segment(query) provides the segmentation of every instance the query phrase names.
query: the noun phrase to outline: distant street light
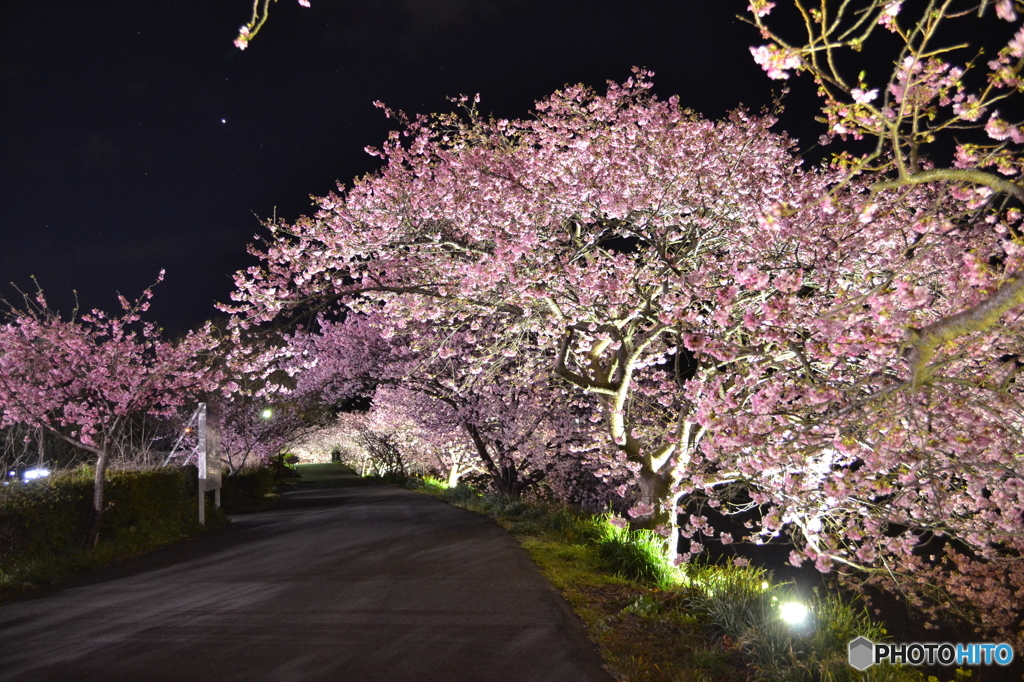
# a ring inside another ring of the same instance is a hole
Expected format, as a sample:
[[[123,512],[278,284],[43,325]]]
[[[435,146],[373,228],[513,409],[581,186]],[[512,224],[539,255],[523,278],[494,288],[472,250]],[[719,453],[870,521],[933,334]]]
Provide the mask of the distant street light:
[[[268,420],[273,416],[273,412],[271,408],[266,408],[262,410],[260,415],[262,419]]]

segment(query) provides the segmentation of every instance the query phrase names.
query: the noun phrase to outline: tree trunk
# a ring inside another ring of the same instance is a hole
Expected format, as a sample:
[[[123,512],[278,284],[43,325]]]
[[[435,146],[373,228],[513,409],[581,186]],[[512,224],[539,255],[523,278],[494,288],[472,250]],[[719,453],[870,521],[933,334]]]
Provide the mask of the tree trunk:
[[[677,482],[671,474],[671,461],[664,463],[659,471],[655,471],[651,468],[649,460],[645,462],[640,472],[640,485],[641,497],[640,501],[653,507],[653,513],[633,520],[630,525],[634,528],[654,530],[661,527],[668,531],[664,549],[666,558],[670,563],[674,563],[678,555],[679,530],[677,506],[681,495],[671,492]]]
[[[508,465],[504,465],[496,468],[491,474],[492,480],[499,493],[506,497],[517,497],[519,492],[516,485],[517,481],[517,472],[513,466]]]
[[[108,455],[106,447],[100,452],[96,465],[94,484],[93,505],[92,520],[84,544],[84,549],[89,550],[95,548],[99,540],[100,530],[104,508],[104,496],[105,472],[107,467]]]
[[[508,497],[519,497],[526,489],[542,480],[545,476],[545,472],[536,472],[522,477],[514,462],[499,456],[498,460],[500,464],[492,457],[484,440],[476,427],[468,422],[464,422],[463,426],[470,435],[476,448],[478,455],[485,465],[486,471],[499,493]]]
[[[459,479],[463,472],[458,463],[453,463],[449,471],[447,479],[447,486],[450,488],[456,487]]]

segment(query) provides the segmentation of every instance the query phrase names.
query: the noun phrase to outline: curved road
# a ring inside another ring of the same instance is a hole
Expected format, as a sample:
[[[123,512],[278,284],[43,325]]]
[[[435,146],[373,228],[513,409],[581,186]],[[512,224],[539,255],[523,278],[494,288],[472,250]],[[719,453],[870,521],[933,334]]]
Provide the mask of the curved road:
[[[562,682],[610,680],[583,627],[513,539],[491,520],[409,491],[381,486],[361,486],[289,493],[286,508],[237,518],[229,527],[121,564],[93,576],[0,602],[0,680],[143,681],[315,681]]]

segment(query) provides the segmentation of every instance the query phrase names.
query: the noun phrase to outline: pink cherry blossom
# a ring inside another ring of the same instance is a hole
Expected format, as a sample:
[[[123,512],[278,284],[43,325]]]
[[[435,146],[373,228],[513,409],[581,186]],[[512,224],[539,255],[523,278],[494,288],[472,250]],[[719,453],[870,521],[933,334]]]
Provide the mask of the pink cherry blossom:
[[[855,87],[851,92],[851,96],[855,102],[859,103],[866,104],[876,99],[878,95],[878,89],[864,90]]]
[[[1008,179],[1021,176],[1023,132],[993,109],[1008,109],[1022,91],[1018,64],[1022,51],[1022,28],[1001,34],[997,26],[976,24],[985,12],[966,12],[949,4],[915,7],[883,2],[855,10],[846,3],[822,3],[805,39],[782,38],[754,11],[749,17],[763,35],[799,56],[820,95],[830,141],[869,140],[876,150],[869,157],[844,144],[835,145],[832,166],[851,183],[867,183],[852,204],[864,229],[846,265],[839,266],[831,291],[850,302],[808,320],[814,344],[796,343],[789,384],[776,385],[784,370],[762,370],[749,403],[757,415],[784,415],[790,426],[776,438],[784,449],[802,444],[804,459],[780,460],[778,471],[797,471],[783,485],[792,500],[780,506],[778,518],[798,540],[796,559],[814,559],[854,569],[843,575],[906,594],[913,604],[932,614],[948,613],[952,603],[978,627],[1000,632],[1020,643],[1018,596],[1024,589],[1024,548],[1020,540],[1022,499],[1019,493],[1022,408],[1013,376],[1017,369],[1020,308],[1024,305],[1024,272],[1012,223],[1019,219],[1011,207],[1024,199],[1024,190]],[[898,64],[877,112],[862,106],[865,93],[844,83],[866,54]],[[812,303],[815,296],[804,288],[804,299],[733,317],[748,330],[767,322],[777,326]],[[744,413],[725,418],[713,408],[717,433],[704,442],[720,446],[716,454],[720,461],[751,427]],[[827,495],[844,531],[843,540],[824,532],[809,499]],[[886,258],[876,249],[900,233],[898,214],[910,220],[899,261]],[[914,548],[934,535],[954,540],[928,561]],[[932,40],[940,33],[965,35],[965,45],[936,54]],[[995,12],[1001,20],[1017,22],[1015,3],[999,0]],[[883,39],[853,27],[882,24],[894,34]],[[824,374],[802,387],[819,360]],[[814,432],[831,440],[812,447],[807,439]],[[968,236],[961,230],[965,220],[979,228]],[[851,377],[878,372],[867,384]],[[766,418],[761,426],[763,438],[773,432]],[[872,513],[878,500],[885,500],[883,514]],[[917,268],[931,261],[932,276]],[[934,199],[935,214],[923,208]]]
[[[751,4],[747,6],[747,10],[756,14],[757,16],[762,17],[769,15],[771,11],[775,6],[775,3],[767,0],[752,0]]]
[[[749,48],[756,62],[764,69],[770,78],[777,79],[788,79],[790,75],[789,71],[800,68],[801,62],[799,55],[772,44]]]
[[[1003,20],[1009,22],[1015,22],[1017,18],[1013,0],[998,0],[995,6],[995,11],[998,17]]]
[[[18,423],[44,429],[96,458],[92,524],[86,546],[94,546],[99,537],[99,526],[104,508],[105,473],[113,444],[119,440],[133,418],[142,415],[172,418],[179,407],[218,387],[222,375],[210,365],[208,354],[217,345],[208,327],[172,343],[162,340],[153,324],[140,322],[140,314],[153,293],[147,289],[139,300],[131,302],[121,297],[123,310],[119,318],[98,310],[67,320],[49,309],[41,292],[21,309],[12,309],[8,321],[0,327],[0,427]]]
[[[1019,479],[1021,409],[1016,359],[1024,354],[1019,318],[1020,255],[1001,202],[986,184],[926,175],[933,161],[900,157],[922,131],[848,100],[844,88],[825,97],[826,118],[868,137],[895,125],[910,136],[901,151],[882,145],[883,153],[863,167],[848,153],[824,168],[807,168],[771,119],[740,111],[711,122],[651,94],[649,74],[639,71],[600,95],[582,86],[569,87],[538,103],[532,118],[497,122],[474,113],[396,119],[404,126],[379,148],[385,167],[319,200],[319,212],[289,225],[269,224],[258,266],[236,275],[235,326],[254,325],[324,310],[314,328],[291,339],[299,380],[342,395],[386,387],[373,409],[389,410],[405,399],[418,405],[414,421],[426,431],[459,432],[497,489],[509,492],[588,471],[620,493],[634,524],[667,529],[672,559],[683,536],[688,558],[716,534],[706,520],[677,513],[686,500],[716,499],[724,513],[737,512],[738,489],[765,512],[752,540],[792,539],[796,559],[910,587],[923,574],[965,609],[975,597],[1011,605],[1013,590],[1024,589],[1019,522],[1024,492],[1007,482]],[[915,54],[900,65],[886,92],[900,112],[931,106],[951,107],[965,73],[960,67]],[[950,550],[949,560],[963,565],[960,574],[943,573],[915,555],[916,544],[941,531],[977,557]],[[990,625],[1007,621],[1010,606],[980,616]],[[418,396],[401,398],[389,389],[400,387]]]

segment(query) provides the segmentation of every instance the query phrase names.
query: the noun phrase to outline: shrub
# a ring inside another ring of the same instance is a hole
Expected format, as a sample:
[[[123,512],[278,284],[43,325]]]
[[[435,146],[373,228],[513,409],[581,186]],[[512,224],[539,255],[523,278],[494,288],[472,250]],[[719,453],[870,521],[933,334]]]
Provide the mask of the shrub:
[[[497,516],[517,516],[521,514],[529,508],[530,504],[518,497],[509,495],[494,491],[488,491],[484,496],[483,500],[485,505],[490,508],[493,514]]]
[[[423,487],[434,490],[443,490],[449,488],[446,482],[434,476],[427,475],[422,478]]]
[[[273,495],[275,484],[275,472],[271,467],[263,467],[248,469],[223,479],[222,498],[222,504],[226,513],[250,513],[267,509],[271,503],[269,496]]]
[[[750,663],[754,679],[767,681],[812,682],[823,680],[838,682],[922,680],[920,673],[912,668],[881,665],[862,674],[848,665],[848,642],[861,635],[877,643],[888,639],[885,629],[871,619],[866,610],[833,593],[816,594],[809,600],[810,620],[805,626],[791,627],[780,619],[779,606],[796,596],[791,584],[773,582],[771,572],[759,568],[711,565],[689,567],[687,571],[686,605],[707,619],[711,631],[731,639]]]
[[[77,547],[84,541],[91,519],[91,501],[92,485],[91,471],[80,469],[69,473],[55,474],[44,480],[23,485],[15,484],[0,488],[0,566],[8,565],[19,557],[30,555],[42,555],[63,547]]]
[[[780,623],[777,615],[764,633],[750,640],[750,652],[757,680],[792,680],[796,682],[824,680],[839,682],[859,682],[865,679],[877,681],[921,680],[920,672],[913,669],[888,665],[876,666],[865,673],[856,672],[848,663],[848,643],[858,636],[864,636],[874,642],[889,640],[885,630],[880,624],[873,622],[866,610],[858,607],[835,594],[816,594],[810,606],[815,620],[808,633],[794,632]],[[769,642],[765,635],[774,635]]]
[[[771,582],[771,574],[760,568],[710,565],[712,566],[689,566],[687,572],[687,578],[690,586],[689,597],[690,607],[707,616],[715,632],[737,640],[744,638],[750,630],[774,621],[773,600],[778,601],[779,595]]]
[[[122,540],[129,546],[147,547],[151,544],[159,545],[193,534],[198,523],[197,500],[198,488],[195,468],[185,469],[175,467],[140,471],[108,471],[106,487],[107,503],[101,531],[101,541],[104,533],[113,541]],[[219,519],[211,518],[210,523],[216,523]]]
[[[43,480],[28,484],[7,486],[0,490],[0,591],[19,589],[27,582],[48,582],[175,541],[200,531],[197,515],[197,473],[194,467],[133,471],[107,471],[106,504],[100,535],[100,543],[95,550],[85,552],[81,549],[92,519],[92,470],[85,468],[55,474]],[[207,524],[217,525],[226,521],[223,513],[207,508]]]
[[[297,461],[296,455],[280,454],[271,459],[270,464],[276,480],[301,478],[294,466]]]
[[[601,517],[564,507],[558,507],[543,516],[541,521],[546,528],[558,532],[569,544],[585,544],[598,543],[606,534],[605,526],[607,522]]]
[[[379,477],[382,482],[386,484],[400,486],[404,486],[408,478],[404,472],[395,470],[397,471],[390,471],[386,472]]]
[[[475,489],[461,482],[454,487],[446,489],[443,495],[443,499],[452,504],[466,504],[477,500],[480,496]]]
[[[675,572],[667,563],[663,549],[665,540],[652,531],[643,529],[635,530],[617,527],[606,518],[602,528],[602,536],[597,543],[600,554],[612,572],[624,578],[655,587],[666,587],[674,582]]]

